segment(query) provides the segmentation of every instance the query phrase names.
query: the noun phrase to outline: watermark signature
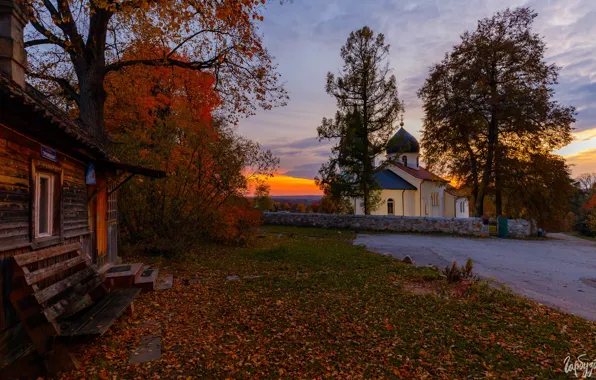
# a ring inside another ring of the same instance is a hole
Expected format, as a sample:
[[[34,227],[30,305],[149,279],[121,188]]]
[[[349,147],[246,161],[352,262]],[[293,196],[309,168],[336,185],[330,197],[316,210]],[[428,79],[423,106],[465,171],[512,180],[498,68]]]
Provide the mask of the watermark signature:
[[[567,356],[564,361],[564,367],[565,373],[574,372],[575,377],[590,378],[592,377],[592,373],[596,370],[596,360],[589,361],[585,358],[586,354],[582,354],[577,357],[574,361],[571,356]]]

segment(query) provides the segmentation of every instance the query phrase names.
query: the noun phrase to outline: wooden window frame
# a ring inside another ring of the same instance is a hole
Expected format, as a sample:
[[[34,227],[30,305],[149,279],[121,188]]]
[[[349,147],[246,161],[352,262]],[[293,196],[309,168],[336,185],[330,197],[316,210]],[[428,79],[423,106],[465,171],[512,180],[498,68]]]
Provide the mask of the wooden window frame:
[[[390,215],[395,215],[395,203],[393,199],[391,198],[390,197],[387,201],[387,214]],[[391,205],[391,209],[390,207]]]
[[[45,172],[37,172],[35,180],[35,216],[34,214],[35,221],[35,231],[34,235],[36,239],[51,237],[54,229],[53,223],[54,211],[54,189],[55,175]],[[42,179],[46,179],[48,184],[47,193],[47,213],[46,217],[47,231],[43,233],[39,231],[41,223],[41,200],[42,196],[41,187],[41,183]]]
[[[63,179],[63,169],[55,163],[32,159],[31,164],[31,187],[31,213],[30,211],[31,229],[30,233],[31,239],[31,244],[33,249],[39,249],[60,243],[64,241],[63,230],[63,201],[62,197]],[[38,213],[40,192],[40,183],[39,178],[45,177],[50,179],[50,191],[51,195],[49,208],[51,212],[50,215],[49,233],[41,235],[38,233],[39,227]]]

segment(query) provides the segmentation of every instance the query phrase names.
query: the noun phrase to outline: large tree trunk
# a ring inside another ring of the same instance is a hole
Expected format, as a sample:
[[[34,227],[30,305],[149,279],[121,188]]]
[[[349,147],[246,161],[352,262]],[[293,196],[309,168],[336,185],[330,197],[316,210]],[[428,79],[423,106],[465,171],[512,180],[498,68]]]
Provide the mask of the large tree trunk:
[[[502,185],[501,166],[501,159],[500,150],[498,147],[498,135],[497,140],[495,144],[497,147],[495,150],[495,196],[496,212],[496,216],[499,217],[503,215],[502,208]]]
[[[482,181],[479,186],[477,198],[475,200],[475,217],[481,217],[484,213],[484,199],[486,194],[486,190],[490,181],[494,156],[495,145],[497,137],[497,132],[498,124],[495,111],[493,110],[489,124],[489,128],[487,150],[487,157],[483,174]]]
[[[83,75],[79,76],[80,96],[80,101],[79,108],[80,112],[79,117],[93,136],[101,142],[105,141],[106,137],[104,113],[104,107],[107,95],[104,86],[104,76],[103,69],[92,68],[83,71]]]

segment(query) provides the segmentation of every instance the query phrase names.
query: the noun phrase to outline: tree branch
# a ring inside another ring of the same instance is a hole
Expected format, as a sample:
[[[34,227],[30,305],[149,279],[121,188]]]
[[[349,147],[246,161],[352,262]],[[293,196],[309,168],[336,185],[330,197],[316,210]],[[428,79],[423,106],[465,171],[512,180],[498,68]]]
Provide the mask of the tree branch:
[[[38,32],[44,36],[53,43],[58,45],[64,48],[66,48],[66,42],[53,34],[39,22],[40,21],[33,17],[30,20],[31,24]],[[24,45],[27,47],[27,44]]]
[[[117,62],[106,66],[105,71],[106,73],[119,70],[125,67],[138,65],[153,66],[175,66],[192,70],[200,70],[213,67],[217,64],[220,56],[217,56],[206,61],[202,61],[186,62],[170,58],[148,59],[144,59],[125,61]]]
[[[63,49],[67,49],[67,47],[64,41],[60,40],[55,40],[52,38],[45,38],[43,39],[38,39],[27,41],[26,41],[24,45],[25,47],[29,47],[48,44],[53,44],[62,47]]]
[[[38,73],[28,72],[27,74],[32,77],[44,80],[52,81],[59,85],[66,94],[78,105],[80,101],[80,97],[78,93],[75,88],[71,85],[69,81],[63,78],[55,77],[50,75]]]

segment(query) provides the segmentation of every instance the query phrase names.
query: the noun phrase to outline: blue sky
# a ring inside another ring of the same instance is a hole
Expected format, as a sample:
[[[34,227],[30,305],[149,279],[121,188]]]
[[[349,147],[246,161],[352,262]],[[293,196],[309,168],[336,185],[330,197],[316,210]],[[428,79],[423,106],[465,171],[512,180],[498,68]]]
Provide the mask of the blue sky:
[[[533,29],[544,37],[548,47],[546,60],[562,67],[556,98],[564,104],[577,106],[578,112],[574,142],[560,151],[574,167],[574,174],[596,171],[596,1],[592,0],[424,0],[416,1],[380,0],[376,1],[354,0],[296,0],[288,4],[271,3],[264,14],[265,20],[260,26],[268,50],[274,55],[290,98],[288,106],[270,111],[260,111],[257,115],[240,122],[239,132],[273,150],[281,159],[281,173],[294,177],[313,179],[321,163],[328,159],[330,143],[317,143],[316,128],[323,117],[332,117],[335,112],[335,102],[324,90],[327,71],[338,73],[342,63],[338,52],[351,31],[368,24],[375,32],[385,34],[386,41],[391,45],[390,64],[398,80],[399,93],[406,106],[405,128],[418,137],[423,115],[416,93],[425,80],[430,66],[441,59],[458,42],[461,32],[475,28],[477,20],[507,7],[529,6],[539,13]]]

